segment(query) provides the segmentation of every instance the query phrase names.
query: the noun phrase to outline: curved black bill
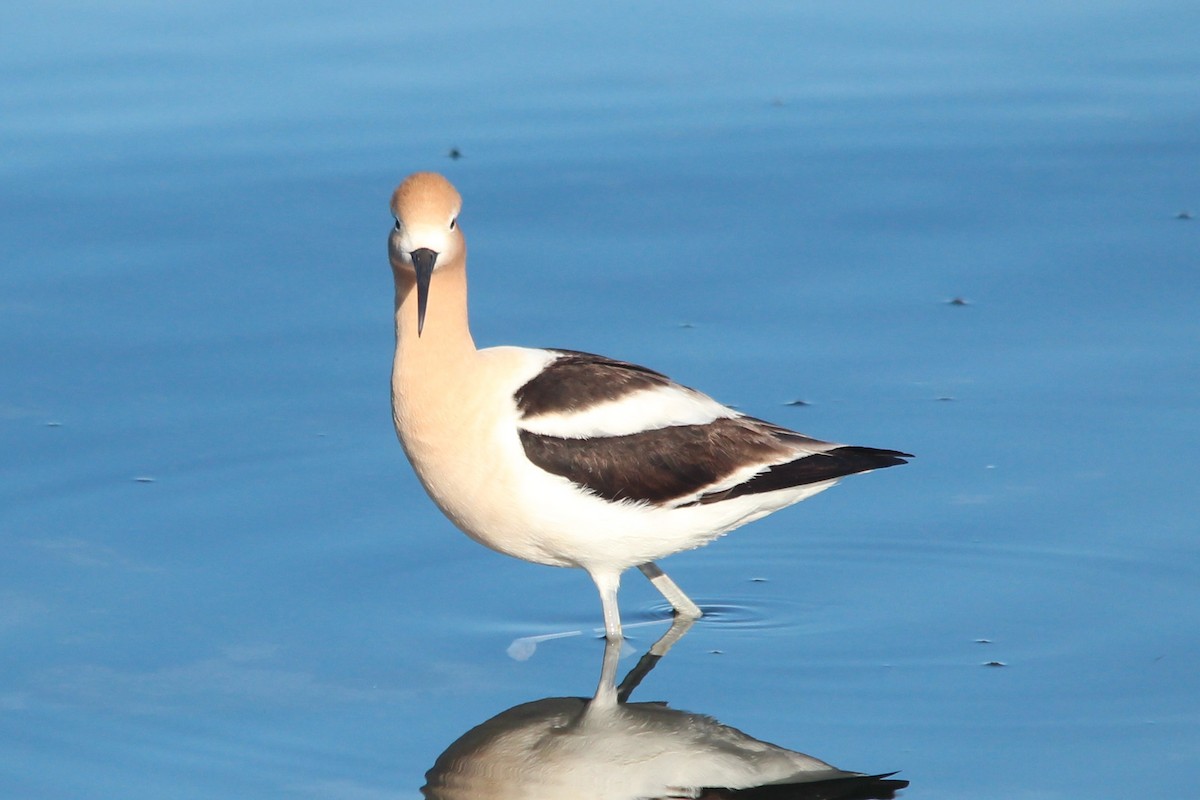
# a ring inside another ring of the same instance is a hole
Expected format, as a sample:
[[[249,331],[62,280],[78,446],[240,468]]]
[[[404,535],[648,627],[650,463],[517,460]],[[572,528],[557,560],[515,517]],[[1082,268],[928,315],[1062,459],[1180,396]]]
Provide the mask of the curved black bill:
[[[420,336],[423,328],[427,305],[430,281],[438,253],[428,248],[418,248],[410,253],[416,276],[418,327],[418,336]]]

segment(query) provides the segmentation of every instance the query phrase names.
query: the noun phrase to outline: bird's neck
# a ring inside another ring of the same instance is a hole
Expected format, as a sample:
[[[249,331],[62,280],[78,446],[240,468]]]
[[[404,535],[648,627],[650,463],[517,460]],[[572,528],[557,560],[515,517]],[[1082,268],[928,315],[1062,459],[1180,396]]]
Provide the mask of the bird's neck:
[[[432,275],[423,330],[419,336],[417,329],[417,294],[414,277],[405,271],[396,273],[395,323],[396,347],[392,378],[393,413],[397,429],[407,448],[418,427],[435,424],[446,416],[446,407],[452,407],[472,381],[477,352],[468,326],[466,272],[463,259],[438,268]]]
[[[423,330],[418,335],[417,294],[414,276],[406,271],[396,274],[395,314],[396,356],[409,364],[449,365],[452,361],[474,354],[475,346],[470,332],[467,308],[467,285],[465,263],[460,259],[438,268],[431,277]]]

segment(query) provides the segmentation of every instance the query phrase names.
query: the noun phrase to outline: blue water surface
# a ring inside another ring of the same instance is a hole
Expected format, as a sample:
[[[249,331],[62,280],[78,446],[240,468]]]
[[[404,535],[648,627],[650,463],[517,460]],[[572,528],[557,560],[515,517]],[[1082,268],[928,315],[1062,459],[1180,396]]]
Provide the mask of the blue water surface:
[[[903,771],[909,798],[1189,797],[1200,758],[1200,501],[1200,6],[1189,2],[524,4],[71,2],[52,0],[0,9],[0,546],[0,796],[18,798],[414,798],[438,755],[467,730],[509,707],[544,697],[590,695],[601,663],[599,599],[585,574],[507,560],[460,536],[424,496],[392,434],[389,403],[392,289],[385,251],[390,189],[414,169],[442,170],[464,194],[477,342],[572,347],[644,363],[749,412],[827,439],[915,452],[912,465],[845,481],[834,490],[662,565],[708,611],[637,691],[855,771]],[[621,597],[635,658],[667,628],[665,604],[638,574],[628,574]]]

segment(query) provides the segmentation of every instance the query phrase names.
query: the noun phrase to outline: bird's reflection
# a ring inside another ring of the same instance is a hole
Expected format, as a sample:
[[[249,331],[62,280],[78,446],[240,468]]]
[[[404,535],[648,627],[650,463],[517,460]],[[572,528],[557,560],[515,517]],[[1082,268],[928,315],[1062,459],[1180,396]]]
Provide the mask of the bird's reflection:
[[[841,770],[817,758],[766,743],[704,715],[671,709],[659,702],[630,703],[627,698],[641,680],[692,624],[681,618],[651,649],[618,686],[615,681],[620,646],[609,641],[606,647],[599,685],[593,698],[547,698],[518,705],[473,728],[451,745],[427,774],[422,793],[431,800],[570,800],[654,800],[862,800],[892,798],[908,781]]]

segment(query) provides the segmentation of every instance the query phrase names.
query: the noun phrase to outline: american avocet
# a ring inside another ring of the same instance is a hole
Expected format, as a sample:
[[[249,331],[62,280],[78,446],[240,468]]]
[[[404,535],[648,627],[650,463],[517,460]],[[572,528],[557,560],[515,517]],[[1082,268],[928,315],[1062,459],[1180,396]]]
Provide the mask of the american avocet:
[[[476,726],[450,745],[427,773],[422,795],[429,800],[553,800],[580,796],[598,800],[637,798],[670,798],[828,800],[847,797],[862,800],[894,798],[908,783],[889,774],[867,774],[842,770],[818,758],[756,739],[707,715],[669,708],[665,702],[629,702],[629,695],[659,659],[645,656],[617,687],[615,677],[622,644],[611,640],[605,648],[600,684],[594,697],[551,697],[520,704]],[[678,618],[675,625],[691,622]]]
[[[622,638],[617,596],[621,573],[636,565],[682,616],[700,617],[700,610],[654,562],[670,554],[700,546],[737,527],[824,490],[843,476],[904,463],[905,452],[823,442],[746,415],[644,367],[578,351],[511,347],[476,348],[468,325],[465,239],[458,224],[461,196],[442,175],[418,172],[406,178],[391,197],[395,225],[388,242],[395,281],[395,355],[392,380],[393,419],[401,444],[428,494],[451,521],[473,539],[500,552],[535,563],[585,569],[599,589],[607,638]]]

